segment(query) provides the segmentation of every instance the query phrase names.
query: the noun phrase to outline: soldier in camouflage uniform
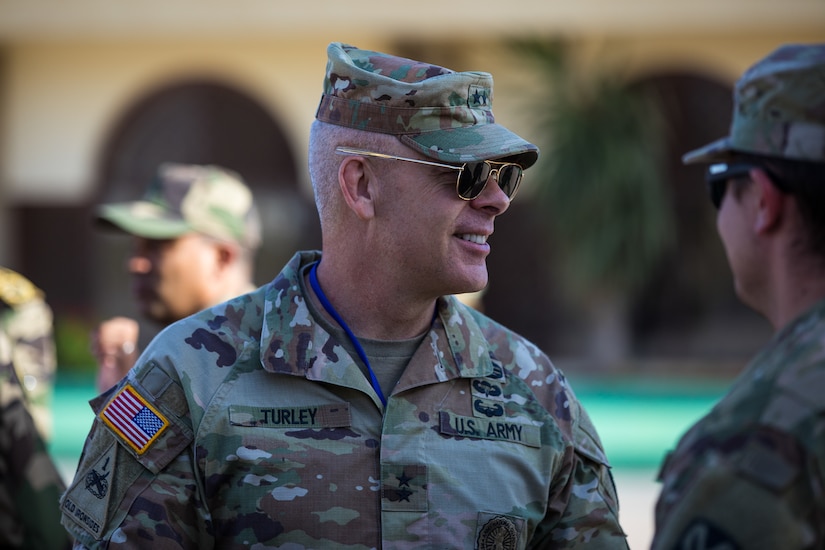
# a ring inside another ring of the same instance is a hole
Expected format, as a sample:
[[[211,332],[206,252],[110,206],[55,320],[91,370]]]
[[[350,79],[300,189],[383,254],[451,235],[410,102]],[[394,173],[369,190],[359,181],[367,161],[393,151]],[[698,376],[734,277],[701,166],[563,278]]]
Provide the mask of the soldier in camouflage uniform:
[[[0,481],[0,548],[41,550],[66,549],[71,546],[69,535],[60,527],[58,500],[65,487],[60,475],[48,454],[45,443],[35,427],[34,421],[27,408],[25,392],[19,381],[12,359],[14,355],[14,343],[0,326]]]
[[[825,302],[825,44],[783,46],[749,69],[737,83],[734,95],[735,106],[730,136],[686,155],[684,161],[709,163],[707,179],[712,200],[718,209],[717,225],[734,277],[736,292],[742,301],[766,317],[777,332],[736,381],[730,391],[710,413],[690,429],[664,463],[660,477],[663,486],[656,508],[654,549],[818,549],[825,548]]]
[[[13,361],[19,379],[25,389],[26,403],[41,436],[46,440],[50,439],[52,422],[51,407],[56,369],[56,354],[53,336],[53,316],[51,308],[46,302],[42,291],[20,274],[4,267],[0,267],[0,330],[4,332],[11,342]]]
[[[73,483],[62,499],[63,524],[87,547],[359,549],[457,548],[500,549],[551,548],[627,548],[608,462],[592,423],[560,371],[532,343],[458,301],[451,294],[479,290],[487,283],[486,258],[495,217],[507,209],[523,172],[537,160],[538,148],[496,123],[491,112],[492,80],[488,73],[458,73],[436,66],[334,43],[330,45],[324,91],[310,138],[310,168],[323,230],[323,252],[298,252],[269,285],[171,325],[149,345],[125,381],[92,402],[96,417]]]
[[[256,288],[252,280],[255,254],[261,240],[260,222],[251,191],[237,173],[218,166],[165,163],[159,166],[156,175],[140,201],[100,205],[97,214],[98,226],[131,236],[133,248],[128,264],[135,301],[143,316],[161,327]],[[92,333],[92,351],[98,362],[97,388],[102,392],[118,382],[134,364],[139,354],[139,340],[146,344],[157,331],[147,330],[141,336],[138,320],[119,316],[103,321]]]

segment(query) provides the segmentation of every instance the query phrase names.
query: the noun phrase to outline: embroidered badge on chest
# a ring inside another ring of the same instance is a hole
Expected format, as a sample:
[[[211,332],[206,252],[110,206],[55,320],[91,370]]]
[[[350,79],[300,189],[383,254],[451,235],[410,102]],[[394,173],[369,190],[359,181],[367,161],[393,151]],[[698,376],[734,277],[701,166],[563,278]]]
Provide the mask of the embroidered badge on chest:
[[[494,360],[492,373],[486,377],[473,379],[469,382],[472,416],[457,414],[451,410],[445,409],[439,411],[439,432],[444,435],[455,437],[503,441],[517,443],[532,447],[541,447],[540,423],[534,422],[521,413],[506,410],[507,398],[505,389],[508,381],[503,368]]]
[[[479,378],[472,380],[471,385],[472,405],[473,415],[477,417],[492,419],[491,418],[504,416],[505,412],[503,404],[504,400],[504,393],[503,388],[506,383],[506,379],[503,368],[494,361],[494,369],[492,374],[484,378]]]
[[[156,409],[147,402],[130,384],[126,384],[98,415],[114,432],[118,436],[140,455],[145,452],[169,425],[168,420]]]
[[[483,512],[479,514],[479,527],[477,533],[476,549],[481,550],[507,550],[519,548],[519,543],[524,525],[524,519],[510,516],[485,513]]]

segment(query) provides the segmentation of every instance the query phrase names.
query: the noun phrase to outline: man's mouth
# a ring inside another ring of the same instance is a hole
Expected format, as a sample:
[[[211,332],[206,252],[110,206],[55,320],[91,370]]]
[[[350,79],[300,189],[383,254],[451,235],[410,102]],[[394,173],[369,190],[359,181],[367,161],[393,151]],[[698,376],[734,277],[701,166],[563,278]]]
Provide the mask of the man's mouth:
[[[487,240],[487,236],[478,234],[459,234],[458,237],[463,240],[469,241],[478,244],[485,244]]]

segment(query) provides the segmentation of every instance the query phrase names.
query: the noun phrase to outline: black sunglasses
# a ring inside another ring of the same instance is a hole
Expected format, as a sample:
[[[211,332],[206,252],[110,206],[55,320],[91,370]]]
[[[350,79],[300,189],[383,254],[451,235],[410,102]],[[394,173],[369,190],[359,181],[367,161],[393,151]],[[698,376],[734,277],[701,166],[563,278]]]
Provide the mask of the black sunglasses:
[[[728,181],[732,179],[737,179],[749,177],[750,171],[760,167],[755,164],[740,162],[738,163],[718,163],[709,165],[707,169],[705,177],[711,202],[717,210],[720,208],[725,194]]]
[[[509,199],[513,198],[517,191],[523,175],[523,169],[519,164],[507,162],[500,162],[488,160],[464,163],[460,166],[373,152],[342,146],[336,148],[336,154],[355,155],[410,162],[450,169],[458,171],[456,186],[456,192],[461,199],[469,201],[478,197],[485,188],[489,177],[494,176],[499,186]]]

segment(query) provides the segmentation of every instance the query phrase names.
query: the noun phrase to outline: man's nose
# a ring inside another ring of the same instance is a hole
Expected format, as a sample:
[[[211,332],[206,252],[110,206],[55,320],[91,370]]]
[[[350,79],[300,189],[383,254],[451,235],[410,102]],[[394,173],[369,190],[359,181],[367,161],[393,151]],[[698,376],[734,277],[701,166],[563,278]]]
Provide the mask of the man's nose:
[[[489,173],[485,187],[479,195],[470,202],[475,208],[488,208],[496,210],[496,216],[504,213],[509,207],[510,203],[510,199],[500,186],[498,182],[499,174],[498,169],[493,169]]]
[[[134,254],[127,260],[127,267],[129,272],[135,274],[147,274],[151,269],[151,261],[146,256],[139,254]]]

